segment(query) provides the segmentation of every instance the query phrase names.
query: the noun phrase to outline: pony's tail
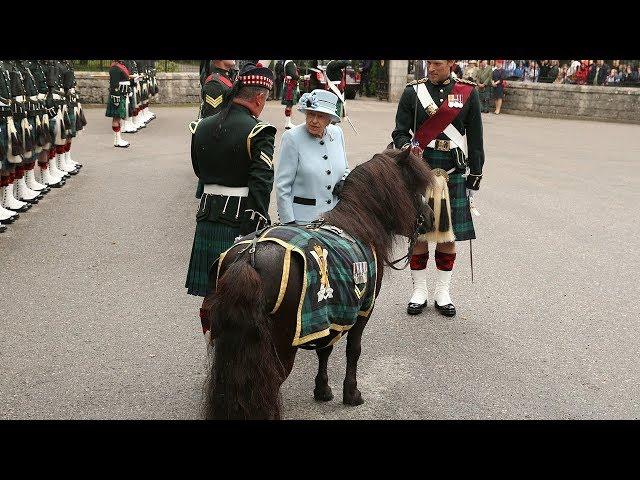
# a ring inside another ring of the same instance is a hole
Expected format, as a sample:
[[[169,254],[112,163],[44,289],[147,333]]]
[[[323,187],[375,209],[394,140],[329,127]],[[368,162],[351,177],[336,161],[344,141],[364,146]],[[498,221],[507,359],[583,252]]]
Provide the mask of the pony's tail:
[[[210,311],[210,322],[213,339],[213,360],[210,373],[205,387],[205,417],[209,419],[278,419],[280,415],[280,399],[279,390],[285,376],[272,342],[270,319],[267,315],[262,281],[255,269],[242,259],[234,263],[219,280]]]

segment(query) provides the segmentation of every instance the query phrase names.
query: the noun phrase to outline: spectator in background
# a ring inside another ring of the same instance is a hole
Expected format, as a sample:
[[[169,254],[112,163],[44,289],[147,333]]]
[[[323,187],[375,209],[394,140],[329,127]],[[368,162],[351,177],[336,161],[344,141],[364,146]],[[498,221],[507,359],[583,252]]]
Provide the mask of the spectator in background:
[[[525,68],[523,60],[519,60],[513,74],[515,79],[522,81],[524,78],[524,68]]]
[[[476,60],[470,60],[467,67],[465,68],[462,79],[463,78],[477,83],[477,76],[479,69]]]
[[[491,96],[492,86],[492,75],[493,71],[490,65],[488,65],[487,60],[481,60],[479,68],[476,75],[478,87],[482,113],[489,113],[489,104]]]
[[[639,64],[635,66],[635,67],[632,71],[632,80],[636,85],[639,84],[640,84],[640,64]]]
[[[620,85],[627,85],[631,83],[632,71],[632,69],[630,65],[623,70],[625,71],[621,71],[620,80]]]
[[[506,77],[506,73],[503,67],[503,60],[496,60],[496,69],[492,73],[493,98],[495,99],[495,114],[500,114],[501,107],[504,95],[504,85]]]
[[[576,80],[576,73],[577,73],[580,66],[580,61],[576,60],[572,60],[566,72],[565,79],[565,83],[569,83],[573,84],[577,83]]]
[[[492,71],[495,70],[496,66],[495,68],[495,60],[489,60],[489,66],[491,67]]]
[[[604,65],[604,60],[596,60],[596,63],[591,65],[587,81],[588,85],[603,85],[607,77],[608,72],[609,68],[605,63]]]
[[[540,60],[542,61],[537,61],[539,65],[538,82],[543,83],[549,83],[548,79],[550,67],[549,60]]]
[[[564,64],[563,64],[561,68],[559,68],[559,71],[554,83],[565,83],[566,75],[568,69],[568,65]]]
[[[508,60],[510,61],[505,61],[505,66],[506,78],[513,78],[516,67],[516,64],[514,60]]]
[[[536,60],[530,60],[529,64],[526,68],[525,66],[524,79],[525,82],[537,82],[538,80],[539,69]]]
[[[581,85],[587,84],[590,69],[590,65],[588,60],[582,60],[579,68],[575,75],[575,83]]]
[[[618,84],[620,80],[620,78],[617,73],[618,73],[616,69],[612,68],[607,76],[605,80],[605,85],[610,86]]]

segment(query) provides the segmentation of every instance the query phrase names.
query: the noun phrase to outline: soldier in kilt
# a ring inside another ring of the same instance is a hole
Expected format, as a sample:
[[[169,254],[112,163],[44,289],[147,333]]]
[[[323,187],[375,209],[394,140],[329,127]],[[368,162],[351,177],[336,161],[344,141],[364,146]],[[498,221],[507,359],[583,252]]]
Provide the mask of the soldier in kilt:
[[[297,67],[293,60],[285,60],[284,67],[284,74],[285,76],[283,86],[283,94],[281,104],[285,106],[285,129],[289,129],[295,127],[290,118],[293,104],[297,102],[298,81],[300,77]]]
[[[34,170],[37,156],[42,150],[43,138],[38,138],[36,121],[38,108],[37,99],[37,88],[33,77],[23,61],[18,60],[13,63],[14,67],[11,73],[12,93],[16,107],[13,118],[19,137],[24,148],[21,164],[16,165],[15,176],[15,187],[14,194],[15,198],[21,201],[33,204],[37,203],[42,198],[43,194],[28,187],[25,180],[26,173]]]
[[[123,140],[121,134],[124,120],[127,116],[127,100],[129,93],[130,86],[129,79],[130,73],[128,69],[121,60],[114,60],[110,67],[109,72],[110,81],[109,84],[109,96],[105,116],[112,118],[112,129],[114,132],[114,147],[125,148],[129,147],[129,142]]]
[[[53,114],[56,122],[52,122],[53,138],[55,148],[50,149],[49,158],[50,158],[48,167],[50,175],[58,178],[60,177],[64,179],[70,178],[70,174],[63,167],[63,159],[66,149],[67,141],[71,135],[71,123],[67,101],[67,94],[64,88],[64,76],[66,69],[65,65],[59,60],[49,61],[49,66],[47,76],[47,80],[52,100],[53,109],[50,115],[50,122]]]
[[[38,113],[36,117],[36,129],[38,138],[42,137],[41,143],[43,143],[41,150],[37,155],[38,171],[37,177],[33,170],[27,173],[26,178],[27,186],[33,190],[39,191],[46,194],[50,189],[48,185],[54,181],[49,175],[48,168],[49,152],[52,147],[52,138],[49,117],[46,105],[46,101],[49,90],[47,84],[44,61],[40,60],[31,60],[27,62],[27,67],[34,79],[38,91],[37,96]]]
[[[26,204],[15,199],[12,193],[14,189],[9,187],[12,183],[12,177],[15,170],[14,163],[9,163],[9,156],[11,155],[12,145],[19,150],[22,146],[18,144],[18,140],[17,136],[12,136],[9,132],[9,123],[13,124],[11,108],[12,104],[10,81],[10,65],[0,60],[0,226],[0,230],[5,231],[6,225],[12,223],[19,218],[18,211],[24,211],[27,209]]]
[[[440,314],[450,317],[455,316],[456,312],[449,293],[456,252],[455,241],[471,240],[476,238],[470,207],[474,193],[478,191],[484,162],[483,138],[479,96],[473,82],[452,78],[451,73],[454,60],[427,60],[428,78],[417,80],[407,85],[399,102],[396,118],[396,127],[392,134],[395,146],[399,148],[415,148],[424,158],[436,175],[436,186],[428,192],[430,206],[434,211],[436,221],[433,231],[420,236],[410,261],[414,289],[407,308],[409,314],[420,314],[428,302],[426,267],[429,254],[428,243],[435,244],[435,262],[437,270],[437,281],[434,298],[434,306]]]
[[[70,158],[71,142],[84,127],[79,114],[79,105],[76,87],[75,75],[73,69],[68,61],[61,61],[62,77],[63,87],[65,94],[65,103],[64,108],[66,109],[69,121],[69,127],[62,151],[57,157],[57,165],[58,169],[71,175],[76,175],[80,168],[77,163],[72,161]]]
[[[47,114],[49,126],[49,134],[51,142],[46,159],[42,156],[39,161],[40,169],[40,176],[38,181],[52,187],[57,188],[65,185],[65,179],[66,173],[57,168],[56,156],[59,149],[63,149],[63,147],[66,143],[66,131],[64,128],[64,118],[63,105],[66,104],[60,69],[56,61],[40,61],[45,76],[48,92],[45,99],[45,107]],[[46,166],[40,163],[46,161]]]
[[[276,128],[258,120],[273,84],[273,72],[267,68],[250,66],[241,72],[236,83],[230,93],[230,100],[218,114],[190,123],[192,135],[191,155],[194,172],[204,184],[204,191],[196,217],[196,229],[185,286],[189,294],[204,297],[208,292],[209,269],[221,253],[232,246],[236,237],[245,235],[270,223],[268,210],[273,181],[273,157]]]
[[[1,102],[10,106],[6,119],[6,128],[7,142],[5,172],[2,183],[2,189],[0,200],[3,208],[15,212],[26,212],[32,205],[15,197],[15,181],[24,165],[22,156],[25,150],[23,143],[24,139],[22,129],[24,125],[23,119],[25,118],[23,87],[16,75],[14,63],[10,61],[0,62],[0,67],[4,84],[2,90],[6,97],[2,95],[6,101]]]

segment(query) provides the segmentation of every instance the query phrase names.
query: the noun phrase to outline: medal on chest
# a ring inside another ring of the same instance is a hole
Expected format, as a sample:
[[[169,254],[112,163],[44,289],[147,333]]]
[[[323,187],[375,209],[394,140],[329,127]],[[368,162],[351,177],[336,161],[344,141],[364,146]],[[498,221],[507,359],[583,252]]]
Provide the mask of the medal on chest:
[[[449,108],[462,108],[463,105],[462,100],[463,98],[461,94],[449,94],[448,97],[448,104]]]

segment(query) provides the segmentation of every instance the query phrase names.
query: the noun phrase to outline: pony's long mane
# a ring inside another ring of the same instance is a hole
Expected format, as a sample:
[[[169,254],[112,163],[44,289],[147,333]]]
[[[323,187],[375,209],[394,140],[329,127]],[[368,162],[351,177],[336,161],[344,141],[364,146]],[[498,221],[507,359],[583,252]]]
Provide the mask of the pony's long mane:
[[[433,174],[424,160],[411,153],[409,149],[398,150],[388,149],[381,153],[375,154],[372,159],[355,167],[346,178],[338,203],[335,208],[324,215],[325,221],[341,229],[362,241],[373,245],[379,258],[389,264],[395,234],[410,236],[415,228],[417,213],[416,209],[418,194],[424,194],[426,189],[433,181]]]

